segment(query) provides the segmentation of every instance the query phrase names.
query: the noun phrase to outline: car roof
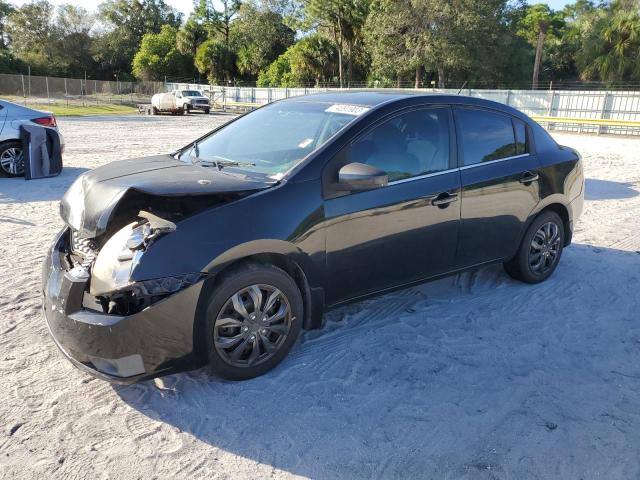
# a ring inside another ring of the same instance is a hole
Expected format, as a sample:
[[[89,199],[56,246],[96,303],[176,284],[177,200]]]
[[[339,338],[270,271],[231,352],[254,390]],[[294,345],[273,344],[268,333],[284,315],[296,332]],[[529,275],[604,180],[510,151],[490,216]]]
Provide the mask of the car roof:
[[[528,117],[516,109],[505,104],[476,97],[461,95],[443,94],[435,92],[396,90],[360,90],[334,91],[291,97],[278,102],[308,102],[332,104],[337,103],[356,105],[373,108],[398,102],[404,103],[413,101],[417,104],[425,102],[436,104],[462,105],[483,107],[501,111],[518,117],[528,122]]]

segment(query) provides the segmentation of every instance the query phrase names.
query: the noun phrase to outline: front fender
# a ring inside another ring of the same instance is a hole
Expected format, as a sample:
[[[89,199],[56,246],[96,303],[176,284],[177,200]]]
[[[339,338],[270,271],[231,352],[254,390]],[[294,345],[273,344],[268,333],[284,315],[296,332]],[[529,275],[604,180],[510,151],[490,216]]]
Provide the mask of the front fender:
[[[203,269],[203,273],[211,274],[215,274],[229,265],[237,261],[250,256],[261,254],[270,254],[283,255],[303,268],[305,272],[314,270],[309,256],[298,247],[290,242],[276,239],[262,239],[247,242],[236,246],[222,253],[216,257]]]
[[[134,281],[199,272],[214,274],[235,261],[255,254],[274,254],[283,255],[297,264],[303,269],[311,287],[323,287],[325,241],[322,223],[324,217],[318,184],[307,183],[288,185],[265,190],[231,203],[212,208],[177,223],[176,231],[159,238],[142,256],[132,275]],[[291,202],[291,198],[296,198],[296,202]]]

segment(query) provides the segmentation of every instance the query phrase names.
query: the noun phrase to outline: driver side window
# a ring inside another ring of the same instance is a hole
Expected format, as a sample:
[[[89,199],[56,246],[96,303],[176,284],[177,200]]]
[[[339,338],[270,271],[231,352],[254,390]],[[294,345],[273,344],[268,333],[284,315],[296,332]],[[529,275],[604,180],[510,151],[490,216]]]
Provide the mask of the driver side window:
[[[449,132],[450,113],[448,108],[424,108],[426,109],[413,110],[396,116],[375,127],[351,145],[348,154],[349,158],[348,163],[355,162],[367,164],[387,172],[390,182],[441,171],[449,168],[450,143]]]

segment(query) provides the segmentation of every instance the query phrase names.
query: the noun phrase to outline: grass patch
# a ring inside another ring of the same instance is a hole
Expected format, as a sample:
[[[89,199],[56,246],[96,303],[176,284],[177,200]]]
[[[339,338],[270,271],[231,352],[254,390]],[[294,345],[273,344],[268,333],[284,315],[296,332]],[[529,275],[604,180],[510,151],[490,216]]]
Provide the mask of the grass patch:
[[[126,105],[88,105],[84,106],[78,105],[68,105],[54,104],[46,105],[47,104],[36,107],[30,107],[52,112],[57,116],[79,116],[102,115],[116,115],[137,113],[137,108]]]

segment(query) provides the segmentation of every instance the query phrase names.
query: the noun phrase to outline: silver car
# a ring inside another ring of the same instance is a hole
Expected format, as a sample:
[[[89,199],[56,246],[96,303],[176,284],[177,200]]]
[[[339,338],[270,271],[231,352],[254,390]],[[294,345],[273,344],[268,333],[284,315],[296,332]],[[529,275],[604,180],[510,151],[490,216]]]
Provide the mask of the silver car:
[[[18,177],[23,176],[25,172],[22,145],[20,138],[20,126],[24,124],[36,124],[53,129],[58,130],[55,116],[51,113],[33,109],[3,100],[0,100],[0,177]],[[61,145],[64,150],[64,141],[62,135],[60,135]]]

